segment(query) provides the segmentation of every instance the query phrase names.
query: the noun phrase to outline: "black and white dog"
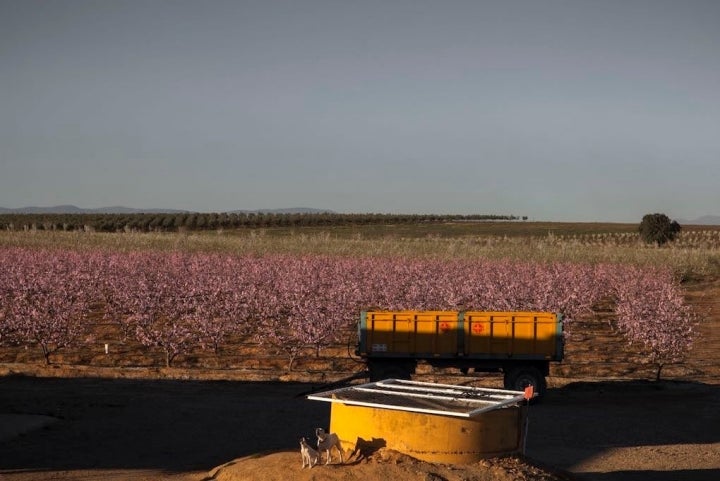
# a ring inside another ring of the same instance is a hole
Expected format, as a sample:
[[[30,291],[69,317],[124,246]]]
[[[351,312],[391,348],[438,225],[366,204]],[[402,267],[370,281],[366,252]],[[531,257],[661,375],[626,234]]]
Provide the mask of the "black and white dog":
[[[332,459],[332,448],[336,448],[340,455],[341,463],[344,463],[343,449],[336,433],[326,433],[323,428],[317,428],[315,431],[318,441],[317,445],[319,454],[321,457],[323,452],[327,452],[326,465],[330,463]]]
[[[308,467],[311,468],[317,464],[318,464],[320,456],[317,450],[316,450],[310,446],[304,437],[300,439],[300,448],[302,459],[302,468]]]

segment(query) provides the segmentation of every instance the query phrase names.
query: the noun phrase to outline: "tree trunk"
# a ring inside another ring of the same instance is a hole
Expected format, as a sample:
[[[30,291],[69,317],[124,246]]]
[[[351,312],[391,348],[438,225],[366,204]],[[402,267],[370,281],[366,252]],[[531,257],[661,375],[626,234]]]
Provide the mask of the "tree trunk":
[[[44,344],[41,343],[41,346],[46,365],[50,365],[51,364],[50,359],[51,350]]]
[[[294,362],[296,358],[296,354],[291,354],[290,357],[288,367],[288,372],[293,372],[294,364]]]
[[[657,368],[655,381],[658,382],[661,380],[661,372],[664,366],[664,363],[658,363]]]

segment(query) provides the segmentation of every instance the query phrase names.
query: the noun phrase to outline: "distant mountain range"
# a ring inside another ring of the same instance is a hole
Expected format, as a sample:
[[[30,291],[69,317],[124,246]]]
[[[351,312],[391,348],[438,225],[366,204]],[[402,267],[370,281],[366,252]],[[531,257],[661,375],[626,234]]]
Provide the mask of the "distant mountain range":
[[[327,209],[321,209],[301,207],[293,207],[291,208],[268,209],[254,210],[237,210],[227,212],[229,213],[260,213],[283,214],[307,214],[330,213],[335,213],[334,211]]]
[[[681,226],[684,225],[720,225],[720,216],[708,215],[703,216],[693,220],[677,219],[677,221]]]
[[[125,214],[148,213],[190,213],[194,211],[186,210],[149,208],[151,209],[139,209],[120,206],[114,206],[91,209],[82,208],[72,205],[58,205],[60,206],[41,207],[33,206],[18,208],[6,208],[0,207],[0,214]],[[238,210],[228,211],[228,213],[274,213],[278,214],[295,213],[333,213],[333,211],[326,209],[318,209],[302,207],[295,207],[291,208],[270,209],[252,210]]]

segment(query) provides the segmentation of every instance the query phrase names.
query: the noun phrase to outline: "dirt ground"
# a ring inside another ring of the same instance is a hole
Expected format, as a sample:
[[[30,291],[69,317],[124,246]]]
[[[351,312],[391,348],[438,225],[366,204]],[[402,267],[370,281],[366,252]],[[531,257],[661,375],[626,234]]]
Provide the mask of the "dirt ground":
[[[131,367],[112,367],[113,361],[100,362],[98,355],[83,365],[73,363],[70,352],[65,362],[48,367],[25,360],[23,352],[0,352],[0,481],[97,480],[163,481],[240,480],[322,480],[381,479],[435,481],[588,480],[714,481],[720,478],[720,286],[716,281],[689,289],[691,301],[707,313],[697,345],[685,363],[667,368],[665,382],[650,382],[652,368],[637,362],[637,353],[627,350],[606,328],[602,316],[588,321],[569,340],[566,362],[552,370],[546,399],[529,408],[529,431],[525,456],[492,459],[463,467],[426,463],[383,449],[344,464],[302,469],[297,441],[300,437],[313,438],[314,428],[329,426],[329,404],[305,399],[304,394],[357,368],[340,361],[342,348],[325,360],[300,360],[296,373],[280,375],[277,366],[268,369],[254,352],[241,365],[226,369]],[[427,369],[415,376],[420,380],[483,386],[499,385],[499,377],[482,375],[457,376]]]
[[[298,437],[312,438],[314,427],[329,425],[329,405],[305,399],[301,394],[319,386],[313,383],[72,378],[38,378],[27,376],[4,376],[0,383],[0,479],[10,481],[90,479],[175,481],[304,479],[485,480],[489,481],[582,479],[598,481],[665,480],[707,481],[720,479],[720,386],[689,382],[654,383],[638,381],[598,382],[573,382],[550,389],[544,402],[530,407],[526,457],[492,460],[467,466],[446,466],[424,463],[383,450],[363,459],[353,459],[347,464],[301,469],[301,458],[296,446]]]

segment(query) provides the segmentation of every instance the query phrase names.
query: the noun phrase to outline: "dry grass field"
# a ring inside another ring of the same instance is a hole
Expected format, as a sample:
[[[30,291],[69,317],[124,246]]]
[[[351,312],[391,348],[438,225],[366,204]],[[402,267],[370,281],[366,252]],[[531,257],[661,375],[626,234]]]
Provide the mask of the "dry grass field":
[[[457,222],[451,223],[338,227],[274,228],[176,233],[111,233],[44,231],[0,231],[0,246],[19,246],[45,248],[102,249],[117,251],[146,250],[171,250],[265,254],[271,253],[322,254],[345,256],[384,256],[454,258],[517,259],[546,262],[615,263],[669,266],[686,279],[720,275],[720,226],[685,226],[678,239],[671,245],[660,248],[640,242],[636,224],[509,222]]]
[[[0,346],[0,478],[15,481],[63,479],[167,480],[242,479],[315,479],[486,480],[490,481],[580,479],[599,481],[670,480],[707,481],[720,478],[720,289],[720,231],[715,228],[686,229],[676,244],[661,248],[640,245],[632,225],[568,225],[524,223],[464,223],[460,225],[393,229],[387,225],[373,230],[273,230],[187,234],[112,234],[45,232],[0,233],[0,246],[20,245],[48,248],[131,250],[174,249],[202,251],[320,253],[339,255],[519,258],[541,261],[613,262],[671,266],[684,280],[686,298],[703,318],[695,345],[684,362],[664,368],[662,383],[649,382],[654,372],[637,346],[630,346],[610,328],[612,312],[596,312],[572,324],[566,348],[566,360],[552,368],[547,399],[531,409],[527,455],[462,467],[430,465],[384,451],[347,465],[300,470],[300,457],[295,448],[298,436],[311,437],[313,428],[328,423],[328,407],[304,399],[301,394],[362,370],[343,343],[321,352],[320,358],[310,351],[296,361],[294,371],[287,372],[287,359],[257,344],[238,339],[218,355],[200,351],[178,359],[173,368],[162,368],[162,355],[125,342],[112,326],[98,323],[98,343],[61,350],[51,366],[44,366],[40,350]],[[499,376],[480,374],[461,375],[420,365],[416,379],[485,386],[499,385]]]

